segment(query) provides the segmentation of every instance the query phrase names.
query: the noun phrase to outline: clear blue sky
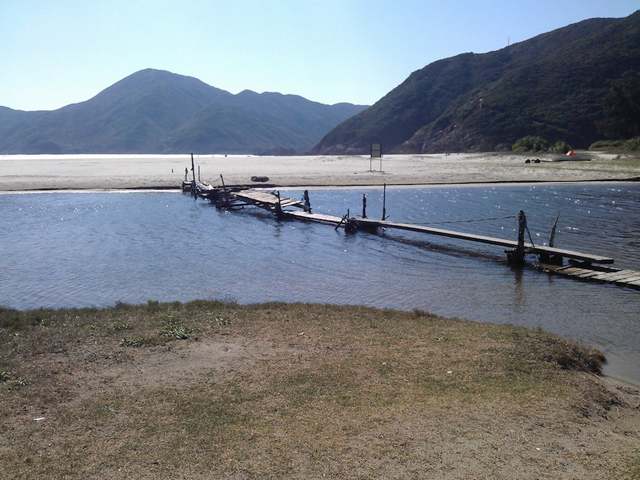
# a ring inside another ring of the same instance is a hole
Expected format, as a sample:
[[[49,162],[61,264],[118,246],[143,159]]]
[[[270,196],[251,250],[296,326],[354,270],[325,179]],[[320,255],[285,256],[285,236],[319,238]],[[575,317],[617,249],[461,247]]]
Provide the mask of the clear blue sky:
[[[268,91],[300,95],[314,101],[330,104],[341,102],[373,104],[417,70],[434,61],[466,52],[488,52],[588,18],[599,17],[626,17],[640,8],[637,0],[231,0],[0,0],[0,105],[22,110],[53,110],[68,104],[87,100],[114,83],[139,70],[153,68],[195,77],[210,85],[235,93],[247,89],[259,92]]]

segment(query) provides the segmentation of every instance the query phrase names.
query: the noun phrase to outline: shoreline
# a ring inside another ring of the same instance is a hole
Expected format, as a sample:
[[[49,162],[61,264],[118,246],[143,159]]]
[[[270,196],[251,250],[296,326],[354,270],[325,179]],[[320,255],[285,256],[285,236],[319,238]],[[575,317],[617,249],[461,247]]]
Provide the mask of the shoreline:
[[[390,187],[452,186],[597,182],[640,182],[640,155],[616,155],[590,151],[591,161],[578,161],[526,163],[527,154],[499,153],[469,154],[389,155],[383,157],[382,171],[376,171],[368,156],[309,156],[275,157],[194,155],[197,178],[212,184],[219,184],[221,174],[228,185],[251,185],[257,188],[310,189],[328,188],[381,187],[385,184]],[[185,177],[185,167],[189,179],[193,178],[190,155],[20,155],[16,156],[0,156],[0,192],[73,191],[156,190],[180,190]],[[266,184],[250,181],[253,176],[268,177]]]
[[[95,306],[90,307],[32,308],[23,310],[5,306],[6,311],[13,311],[17,312],[21,315],[28,315],[32,313],[57,311],[59,313],[68,313],[72,311],[78,311],[82,312],[91,310],[106,311],[117,309],[119,305]],[[602,369],[597,376],[615,387],[624,387],[636,389],[640,389],[640,382],[630,378],[621,376],[616,376],[606,373],[606,365],[607,361],[606,358]],[[310,302],[309,305],[315,308],[326,308],[330,309],[351,308],[359,308],[375,310],[386,310],[383,308],[372,307],[367,305],[345,305],[325,303]],[[508,324],[496,324],[489,322],[470,320],[461,316],[459,317],[442,317],[442,318],[456,322],[472,324],[476,323],[500,327]],[[257,303],[238,303],[238,307],[258,310],[268,310],[270,302],[259,302]],[[414,309],[396,309],[392,308],[387,310],[398,314],[407,315],[411,315]],[[203,298],[194,300],[187,302],[160,302],[167,305],[171,303],[185,305],[190,303],[207,302],[211,301]],[[143,303],[121,304],[129,308],[146,308],[148,304]],[[566,339],[570,342],[580,343],[562,335],[549,333]],[[284,305],[294,305],[300,302],[275,302]],[[431,316],[438,316],[426,310],[423,314]],[[532,331],[535,329],[528,327],[521,327]],[[590,346],[586,348],[596,348]],[[223,304],[228,303],[223,301]]]
[[[442,188],[449,187],[454,188],[461,187],[504,186],[549,185],[593,184],[610,183],[620,184],[625,183],[640,183],[640,176],[630,178],[608,178],[572,181],[568,180],[545,180],[535,181],[525,180],[521,181],[507,180],[502,180],[480,182],[448,183],[422,183],[388,184],[354,185],[349,184],[339,185],[305,185],[241,184],[250,188],[267,190],[278,189],[298,191],[307,189],[311,190],[332,189],[352,189],[356,188],[369,189],[377,189],[382,188],[386,185],[387,188],[412,188],[433,187]],[[181,186],[145,186],[143,187],[115,188],[110,189],[94,188],[72,188],[74,189],[52,187],[26,190],[0,190],[0,194],[73,193],[183,193]]]

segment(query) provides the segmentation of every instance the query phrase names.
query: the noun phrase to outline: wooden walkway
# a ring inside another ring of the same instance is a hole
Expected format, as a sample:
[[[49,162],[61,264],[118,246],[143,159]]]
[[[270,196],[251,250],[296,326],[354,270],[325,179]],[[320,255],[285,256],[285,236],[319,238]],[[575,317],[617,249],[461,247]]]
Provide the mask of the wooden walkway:
[[[640,271],[621,269],[610,267],[596,267],[589,265],[575,265],[561,266],[540,264],[536,266],[541,270],[545,272],[587,281],[595,281],[603,283],[608,283],[640,290]]]
[[[344,217],[316,213],[312,213],[307,194],[305,191],[306,203],[292,198],[281,197],[279,193],[253,189],[246,186],[231,186],[213,187],[208,184],[194,181],[183,185],[183,191],[190,191],[195,196],[207,199],[220,208],[237,208],[251,205],[272,211],[280,218],[286,218],[328,224],[337,228],[342,227],[349,231],[374,231],[380,228],[404,230],[493,245],[509,249],[508,253],[518,249],[528,255],[538,255],[541,260],[535,267],[546,272],[579,279],[610,283],[640,290],[640,272],[615,268],[607,266],[615,262],[613,258],[523,242],[511,240],[404,223],[349,217],[348,211]],[[546,259],[560,263],[560,265],[552,265],[545,263]],[[563,265],[563,259],[569,259],[570,265]]]
[[[328,224],[336,226],[344,226],[344,220],[343,218],[330,215],[314,213],[303,211],[282,211],[286,218],[287,217],[301,220]]]
[[[281,197],[273,193],[258,190],[246,189],[233,193],[234,200],[257,206],[263,208],[274,210],[279,206],[280,208],[293,207],[300,208],[305,210],[306,206],[300,201],[291,198]]]
[[[356,219],[355,221],[359,228],[369,229],[373,229],[381,227],[386,228],[392,228],[417,232],[482,243],[495,245],[507,248],[518,248],[518,242],[514,240],[509,240],[478,235],[452,231],[416,225],[367,219]],[[524,245],[527,253],[537,255],[543,254],[560,256],[564,258],[569,258],[590,263],[611,264],[615,261],[613,258],[571,251],[557,248],[542,246],[537,246],[525,242]]]

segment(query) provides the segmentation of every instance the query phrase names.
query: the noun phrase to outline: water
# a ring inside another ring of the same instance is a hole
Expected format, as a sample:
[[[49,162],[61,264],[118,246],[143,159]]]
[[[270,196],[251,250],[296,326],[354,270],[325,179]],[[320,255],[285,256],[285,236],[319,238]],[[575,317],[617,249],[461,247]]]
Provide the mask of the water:
[[[206,202],[176,193],[44,193],[0,195],[0,305],[20,309],[107,306],[120,302],[141,304],[148,300],[185,301],[201,298],[235,300],[239,302],[290,301],[355,304],[410,310],[416,308],[442,315],[480,321],[539,327],[602,349],[608,357],[605,372],[640,385],[640,291],[550,276],[530,269],[510,269],[501,248],[405,232],[348,235],[329,226],[276,220],[267,213],[253,208],[232,212],[220,211]],[[640,186],[636,184],[601,184],[540,186],[453,187],[387,190],[387,210],[392,221],[430,224],[437,227],[513,239],[517,238],[515,213],[524,209],[534,243],[546,243],[556,215],[561,212],[556,235],[557,247],[614,257],[618,267],[640,270],[638,248],[640,241]],[[341,216],[350,208],[352,216],[362,212],[362,192],[367,194],[367,216],[380,218],[382,207],[382,189],[311,190],[313,211]],[[301,191],[281,192],[300,199]]]

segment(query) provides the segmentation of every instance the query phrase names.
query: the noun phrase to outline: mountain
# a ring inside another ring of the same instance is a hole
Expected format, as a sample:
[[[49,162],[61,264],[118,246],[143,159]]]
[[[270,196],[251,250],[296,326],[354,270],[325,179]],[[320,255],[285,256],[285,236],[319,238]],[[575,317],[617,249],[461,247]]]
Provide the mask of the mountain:
[[[298,96],[245,91],[237,95],[210,86],[197,79],[157,70],[149,69],[132,74],[101,92],[90,100],[53,111],[26,112],[0,107],[0,154],[79,153],[256,153],[269,149],[278,149],[303,151],[311,147],[325,134],[345,119],[360,112],[367,107],[348,104],[326,105],[310,101]]]
[[[235,96],[216,99],[202,109],[191,119],[175,131],[168,144],[171,151],[212,152],[218,142],[222,142],[229,152],[258,152],[273,147],[281,146],[300,151],[306,151],[325,134],[345,119],[362,111],[364,107],[347,104],[337,104],[330,107],[309,101],[300,96],[271,93],[259,94],[246,90]],[[212,137],[209,131],[216,131],[216,136]]]
[[[558,140],[565,140],[575,148],[585,148],[598,138],[597,124],[602,118],[603,104],[612,83],[628,71],[638,72],[640,68],[640,11],[624,19],[591,19],[550,32],[496,51],[483,54],[468,53],[435,62],[412,74],[400,85],[367,110],[343,122],[330,132],[308,154],[368,153],[370,142],[382,141],[385,152],[430,153],[449,151],[484,151],[508,149],[518,139],[528,135],[542,136],[552,143]]]

